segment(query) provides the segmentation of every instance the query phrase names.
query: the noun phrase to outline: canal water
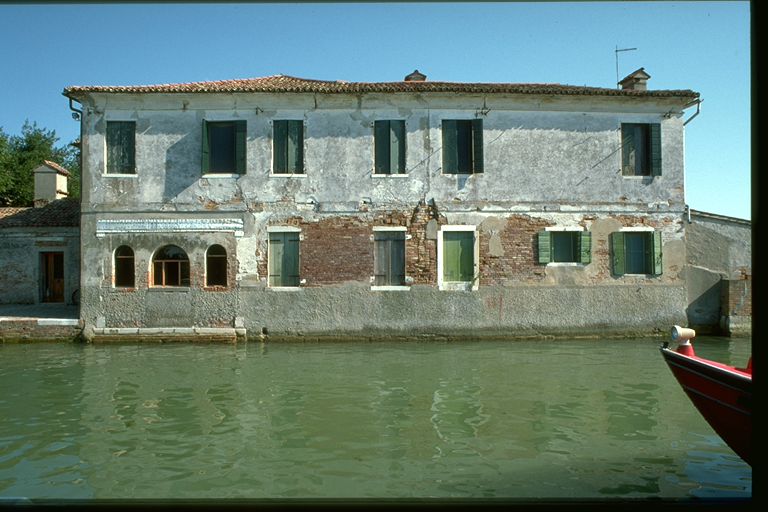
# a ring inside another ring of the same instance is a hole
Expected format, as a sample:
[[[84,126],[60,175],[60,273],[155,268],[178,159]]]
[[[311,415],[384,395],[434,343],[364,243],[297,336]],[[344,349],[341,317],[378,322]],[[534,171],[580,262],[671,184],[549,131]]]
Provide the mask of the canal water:
[[[514,498],[521,499],[710,498],[749,498],[752,494],[752,469],[726,446],[689,402],[661,357],[656,340],[539,340],[535,341],[399,342],[249,343],[233,345],[181,344],[104,346],[44,343],[0,345],[0,501],[15,498],[87,499],[360,498]],[[751,340],[698,337],[694,345],[699,355],[742,366],[751,354]]]

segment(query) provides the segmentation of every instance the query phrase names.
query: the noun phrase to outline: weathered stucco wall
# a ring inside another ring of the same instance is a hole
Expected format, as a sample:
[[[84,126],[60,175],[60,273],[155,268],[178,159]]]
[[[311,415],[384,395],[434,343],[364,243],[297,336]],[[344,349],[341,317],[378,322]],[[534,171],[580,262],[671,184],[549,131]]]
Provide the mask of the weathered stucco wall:
[[[64,303],[73,304],[73,295],[79,288],[80,265],[79,248],[79,233],[77,228],[5,228],[0,233],[2,240],[0,244],[0,304],[35,304],[41,302],[41,252],[62,252],[64,267]]]
[[[683,127],[678,104],[659,99],[573,97],[566,99],[502,96],[397,94],[359,95],[182,94],[172,95],[94,94],[83,110],[82,318],[89,327],[246,326],[251,336],[264,331],[275,337],[319,337],[341,335],[469,335],[652,334],[684,321],[686,299],[682,271],[686,262],[683,223]],[[438,289],[437,230],[444,225],[475,225],[479,239],[477,291],[456,292]],[[247,120],[247,169],[244,176],[201,174],[202,120]],[[663,234],[663,275],[612,275],[609,235],[626,227],[655,229]],[[484,173],[472,175],[442,175],[442,119],[483,119]],[[406,274],[413,286],[399,291],[370,290],[373,267],[373,230],[374,226],[402,226],[407,229]],[[661,123],[663,169],[661,177],[622,177],[620,123]],[[287,225],[300,229],[301,287],[289,291],[266,286],[268,228]],[[592,232],[592,261],[587,264],[537,264],[537,233],[550,226],[577,227]],[[302,119],[305,127],[305,175],[288,177],[271,175],[272,120]],[[406,124],[407,175],[373,176],[373,120],[402,118]],[[136,175],[106,175],[104,135],[107,120],[136,120]],[[190,287],[154,290],[149,284],[151,254],[165,244],[179,245],[188,253],[192,270]],[[202,221],[229,218],[242,227],[191,231],[151,228],[104,233],[100,221]],[[201,276],[206,248],[215,243],[225,247],[230,261],[228,287],[206,291]],[[115,289],[112,278],[114,249],[124,244],[135,249],[136,288],[128,290]]]

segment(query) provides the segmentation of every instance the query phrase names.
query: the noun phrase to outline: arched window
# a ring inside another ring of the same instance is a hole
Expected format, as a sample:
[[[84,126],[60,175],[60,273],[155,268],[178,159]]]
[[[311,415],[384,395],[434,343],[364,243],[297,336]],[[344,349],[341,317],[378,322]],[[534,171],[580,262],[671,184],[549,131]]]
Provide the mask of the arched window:
[[[116,249],[114,255],[114,287],[134,288],[135,282],[134,251],[128,246],[123,245]]]
[[[166,245],[157,251],[153,257],[152,262],[152,280],[153,286],[159,287],[190,286],[190,270],[189,259],[184,250],[177,246],[173,245]]]
[[[206,286],[227,286],[227,254],[225,249],[220,245],[213,245],[207,250],[206,257]]]

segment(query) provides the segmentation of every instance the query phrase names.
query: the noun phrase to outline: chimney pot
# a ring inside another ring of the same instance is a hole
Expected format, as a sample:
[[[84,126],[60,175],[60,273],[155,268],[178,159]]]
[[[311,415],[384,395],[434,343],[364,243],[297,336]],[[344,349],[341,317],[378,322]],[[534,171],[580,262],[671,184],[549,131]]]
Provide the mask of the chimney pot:
[[[421,73],[416,69],[416,70],[408,75],[404,78],[404,81],[426,81],[427,76]]]

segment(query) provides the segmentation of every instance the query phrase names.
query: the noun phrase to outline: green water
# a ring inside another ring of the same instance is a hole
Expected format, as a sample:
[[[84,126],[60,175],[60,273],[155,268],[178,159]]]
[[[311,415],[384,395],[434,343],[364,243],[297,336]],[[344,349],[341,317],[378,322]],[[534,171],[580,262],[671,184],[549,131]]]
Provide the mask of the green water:
[[[188,344],[99,346],[75,344],[0,345],[0,498],[194,499],[251,498],[606,498],[751,497],[753,471],[719,439],[688,401],[658,352],[659,341],[575,341],[261,344],[215,345]],[[751,353],[751,340],[696,339],[697,354],[743,366]]]

